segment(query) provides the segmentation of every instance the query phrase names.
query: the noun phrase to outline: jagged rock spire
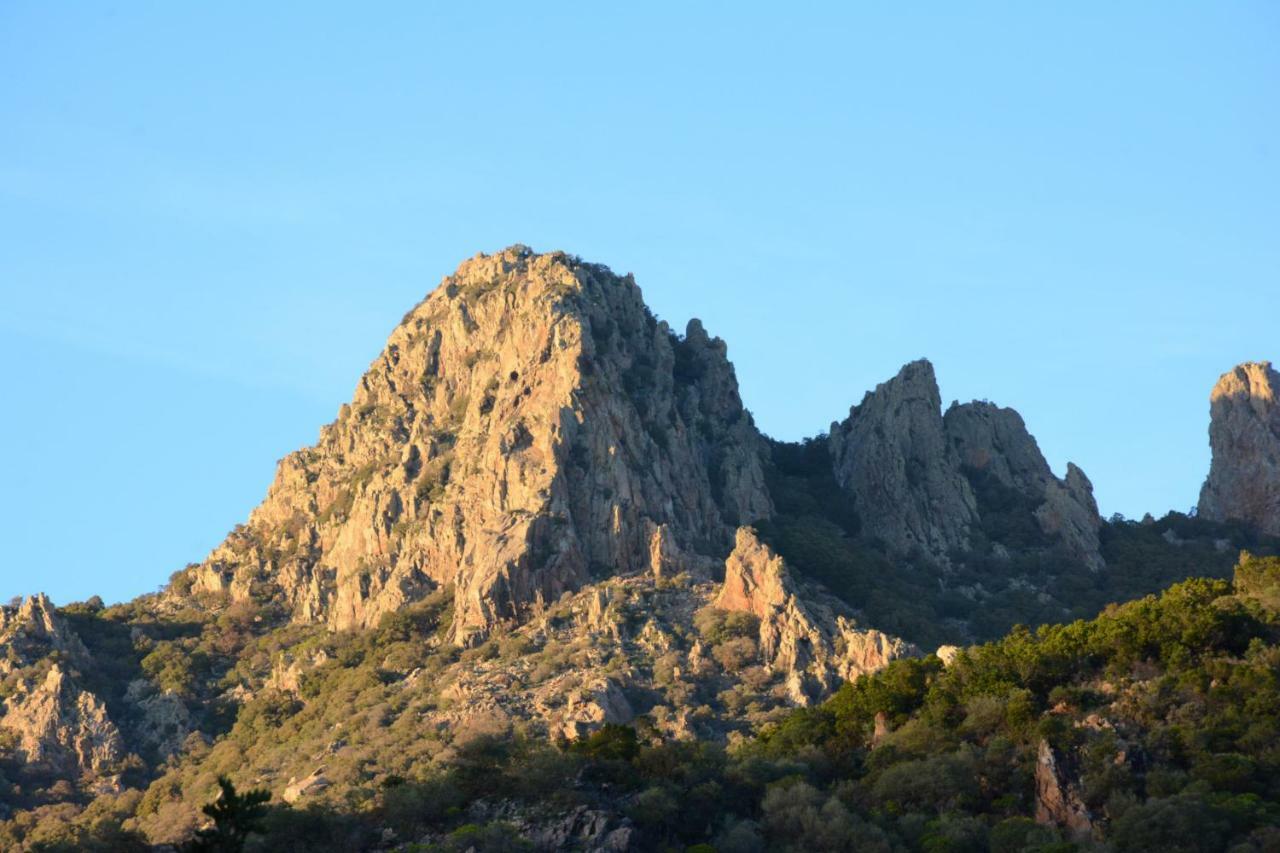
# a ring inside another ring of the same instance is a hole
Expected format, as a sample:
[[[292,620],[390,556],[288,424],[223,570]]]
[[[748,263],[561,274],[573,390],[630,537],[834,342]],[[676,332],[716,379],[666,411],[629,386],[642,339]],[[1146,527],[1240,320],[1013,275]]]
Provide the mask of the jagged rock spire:
[[[1268,361],[1245,363],[1222,375],[1211,391],[1209,436],[1212,454],[1210,471],[1201,491],[1198,507],[1199,516],[1218,521],[1241,520],[1270,535],[1280,535],[1280,376]]]
[[[969,526],[977,520],[976,500],[949,453],[943,428],[939,390],[931,363],[923,359],[906,364],[895,377],[868,392],[844,422],[831,425],[830,442],[836,480],[854,496],[864,534],[882,540],[890,551],[901,554],[919,553],[944,560],[949,551],[966,548]]]

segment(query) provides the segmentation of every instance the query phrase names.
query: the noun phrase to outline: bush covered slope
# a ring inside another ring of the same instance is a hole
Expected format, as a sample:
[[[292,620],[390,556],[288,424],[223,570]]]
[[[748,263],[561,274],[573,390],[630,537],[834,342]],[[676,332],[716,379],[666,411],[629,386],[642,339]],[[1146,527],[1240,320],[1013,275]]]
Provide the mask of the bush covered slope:
[[[795,850],[1072,850],[1275,850],[1280,838],[1280,559],[1244,556],[1231,580],[1193,578],[1157,595],[1110,608],[1093,620],[1012,632],[1001,640],[963,650],[947,665],[936,657],[900,661],[845,686],[822,706],[796,711],[756,736],[724,747],[696,742],[652,742],[629,727],[609,726],[572,746],[477,733],[454,747],[448,761],[406,761],[395,775],[367,767],[368,783],[351,787],[343,802],[297,809],[273,804],[248,849],[318,851],[404,845],[404,849],[512,850],[565,833],[564,845],[600,848],[608,838],[636,849]],[[139,823],[169,800],[177,777],[165,776],[145,793],[100,798],[82,812],[65,804],[35,809],[0,825],[0,847],[19,849],[126,849]],[[231,731],[231,741],[246,743],[252,727],[277,727],[281,748],[300,730],[267,707],[257,707]],[[222,773],[226,759],[201,770]]]

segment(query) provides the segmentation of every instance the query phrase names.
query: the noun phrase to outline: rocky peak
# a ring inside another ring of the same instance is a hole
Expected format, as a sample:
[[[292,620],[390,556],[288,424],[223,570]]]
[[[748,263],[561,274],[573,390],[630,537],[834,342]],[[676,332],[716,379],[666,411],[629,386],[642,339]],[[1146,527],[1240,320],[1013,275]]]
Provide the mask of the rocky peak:
[[[1217,521],[1233,519],[1247,522],[1263,533],[1280,536],[1280,376],[1268,361],[1242,364],[1222,375],[1211,391],[1209,433],[1212,457],[1209,475],[1201,490],[1198,508],[1200,516]]]
[[[865,534],[881,539],[891,552],[902,554],[916,552],[944,561],[949,552],[967,547],[969,526],[977,520],[976,499],[949,452],[943,429],[940,394],[931,363],[922,359],[905,365],[895,377],[867,393],[845,421],[831,424],[830,443],[836,480],[853,495]]]
[[[830,442],[835,478],[852,495],[865,534],[881,539],[891,552],[901,555],[920,554],[945,565],[951,553],[970,549],[972,528],[984,518],[982,496],[974,490],[973,476],[985,478],[1023,497],[1046,536],[1059,538],[1068,551],[1095,571],[1103,567],[1098,536],[1101,523],[1088,479],[1078,467],[1069,464],[1066,479],[1055,477],[1018,412],[986,402],[953,404],[943,416],[939,391],[931,363],[922,359],[904,366],[897,376],[868,393],[845,421],[831,425]]]
[[[454,639],[464,644],[598,576],[650,569],[655,529],[668,540],[664,551],[724,557],[737,525],[769,516],[771,509],[762,471],[763,442],[741,402],[724,344],[693,321],[682,339],[650,314],[633,279],[560,253],[538,254],[519,246],[469,260],[404,317],[334,423],[322,429],[318,444],[285,457],[263,504],[182,583],[195,589],[280,598],[300,621],[322,621],[337,629],[374,625],[381,616],[443,585],[455,586]]]

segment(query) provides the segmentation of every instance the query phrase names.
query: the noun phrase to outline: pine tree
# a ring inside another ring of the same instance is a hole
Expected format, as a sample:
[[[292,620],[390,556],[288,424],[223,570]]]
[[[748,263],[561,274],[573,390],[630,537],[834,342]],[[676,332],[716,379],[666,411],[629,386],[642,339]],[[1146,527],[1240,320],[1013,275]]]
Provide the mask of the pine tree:
[[[257,830],[266,812],[265,804],[270,800],[271,794],[265,789],[253,789],[241,795],[227,777],[219,776],[218,781],[220,788],[219,796],[212,802],[202,807],[203,813],[213,819],[213,825],[198,831],[189,849],[194,853],[241,853],[249,834]]]

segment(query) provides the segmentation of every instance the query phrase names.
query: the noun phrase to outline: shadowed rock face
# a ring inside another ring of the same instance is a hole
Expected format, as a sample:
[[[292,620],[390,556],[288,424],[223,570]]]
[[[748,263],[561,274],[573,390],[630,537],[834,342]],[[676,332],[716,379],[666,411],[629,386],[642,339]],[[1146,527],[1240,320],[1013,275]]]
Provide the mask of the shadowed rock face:
[[[949,552],[967,548],[969,527],[978,520],[976,500],[948,448],[943,427],[940,396],[932,365],[924,359],[905,365],[897,376],[867,393],[844,422],[831,425],[830,442],[836,480],[854,496],[864,534],[881,539],[889,550],[902,555],[917,552],[943,560]]]
[[[1280,378],[1269,362],[1243,363],[1222,376],[1211,391],[1209,436],[1212,454],[1210,471],[1201,491],[1198,507],[1199,515],[1214,521],[1238,520],[1247,522],[1263,533],[1280,536]]]
[[[737,527],[772,513],[762,471],[763,442],[741,402],[724,344],[693,321],[681,340],[647,311],[634,281],[562,254],[537,255],[519,246],[468,261],[405,317],[334,422],[323,429],[318,444],[284,458],[264,503],[189,577],[193,588],[280,598],[300,621],[323,621],[335,628],[363,627],[441,585],[455,585],[454,640],[464,644],[599,575],[649,569],[653,557],[674,550],[724,557]]]
[[[984,515],[965,471],[982,474],[1025,497],[1034,508],[1035,519],[1046,536],[1058,537],[1069,552],[1092,569],[1102,569],[1098,535],[1101,523],[1088,478],[1072,463],[1064,480],[1055,477],[1017,411],[982,402],[951,405],[944,418],[934,370],[927,360],[908,363],[896,377],[869,392],[844,422],[832,424],[830,441],[835,477],[853,498],[866,535],[880,538],[891,552],[902,555],[920,554],[946,565],[951,554],[969,549],[972,529]]]
[[[952,404],[944,418],[944,428],[950,447],[963,469],[985,473],[1004,486],[1037,501],[1036,520],[1045,535],[1059,537],[1069,553],[1096,572],[1106,565],[1100,555],[1099,531],[1101,523],[1091,485],[1083,470],[1068,462],[1066,478],[1055,477],[1020,415],[1013,409],[999,407],[987,402],[976,401],[965,404]]]

